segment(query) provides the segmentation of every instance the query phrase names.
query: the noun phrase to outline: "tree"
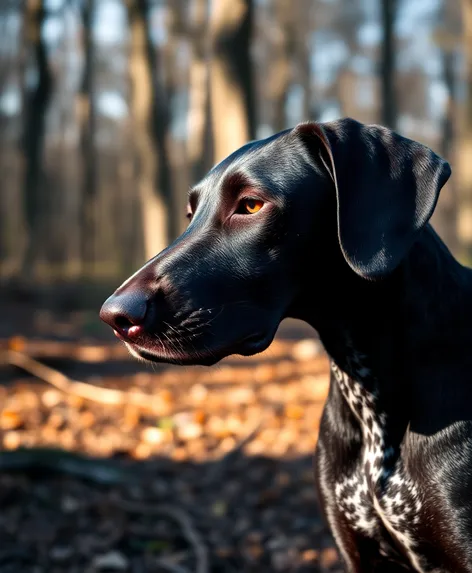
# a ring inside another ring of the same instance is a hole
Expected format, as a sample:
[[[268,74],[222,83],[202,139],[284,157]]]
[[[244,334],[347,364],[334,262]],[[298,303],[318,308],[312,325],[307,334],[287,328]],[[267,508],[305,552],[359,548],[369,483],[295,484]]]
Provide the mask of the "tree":
[[[21,269],[22,259],[26,245],[26,239],[22,191],[24,161],[21,147],[19,143],[23,128],[24,50],[22,46],[25,26],[24,7],[21,2],[4,0],[0,6],[0,20],[3,24],[0,40],[0,84],[2,91],[0,98],[0,177],[0,275],[15,276]]]
[[[381,68],[380,72],[381,78],[381,123],[386,126],[395,129],[397,117],[397,113],[395,87],[395,41],[394,34],[396,7],[396,0],[382,0],[381,5],[381,18],[383,33],[383,37],[381,49]]]
[[[24,185],[25,211],[28,242],[24,259],[22,275],[26,276],[30,275],[36,261],[38,248],[41,244],[41,188],[43,181],[42,153],[45,134],[46,112],[52,91],[52,78],[47,57],[46,45],[42,29],[46,14],[45,6],[41,3],[28,12],[27,28],[29,33],[32,47],[33,64],[37,71],[37,78],[36,85],[25,93],[25,118],[22,142],[26,164]]]
[[[191,183],[198,182],[211,167],[213,162],[213,149],[210,116],[211,118],[210,99],[210,77],[209,60],[211,53],[211,43],[209,39],[209,21],[211,8],[209,0],[192,0],[191,9],[191,20],[189,26],[189,34],[191,42],[191,57],[189,81],[188,141],[187,156],[190,163],[190,171]]]
[[[218,162],[255,136],[255,114],[250,46],[253,16],[253,0],[220,0],[212,3],[210,19],[210,32],[212,51],[212,58],[210,71],[211,99],[211,117],[214,142],[214,161]]]
[[[465,59],[465,78],[467,90],[466,100],[460,124],[461,128],[459,133],[460,141],[458,148],[456,174],[457,172],[459,205],[458,236],[459,234],[461,257],[467,262],[472,264],[472,164],[471,160],[472,154],[472,0],[462,0],[463,44],[463,51]]]
[[[149,259],[167,246],[169,239],[167,225],[168,214],[166,201],[158,186],[158,161],[153,134],[152,115],[154,95],[153,88],[153,76],[148,57],[146,23],[145,19],[146,11],[142,9],[134,11],[132,23],[132,37],[130,70],[132,85],[132,104],[137,174],[137,181],[139,192],[145,258]]]

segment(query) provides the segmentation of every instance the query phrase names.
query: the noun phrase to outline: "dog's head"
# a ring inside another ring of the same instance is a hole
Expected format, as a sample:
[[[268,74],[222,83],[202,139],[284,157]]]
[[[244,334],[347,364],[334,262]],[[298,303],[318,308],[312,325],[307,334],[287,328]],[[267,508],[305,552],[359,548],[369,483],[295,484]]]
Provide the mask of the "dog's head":
[[[336,264],[362,280],[381,280],[397,268],[432,215],[441,189],[451,175],[448,163],[424,146],[379,126],[365,126],[349,118],[329,123],[305,123],[264,140],[250,142],[217,165],[191,190],[188,208],[189,226],[183,234],[124,283],[102,306],[101,315],[134,354],[151,360],[182,364],[212,364],[231,354],[249,355],[262,351],[270,344],[282,319],[290,314],[301,294],[311,289],[315,301],[317,288],[332,287],[327,280]]]

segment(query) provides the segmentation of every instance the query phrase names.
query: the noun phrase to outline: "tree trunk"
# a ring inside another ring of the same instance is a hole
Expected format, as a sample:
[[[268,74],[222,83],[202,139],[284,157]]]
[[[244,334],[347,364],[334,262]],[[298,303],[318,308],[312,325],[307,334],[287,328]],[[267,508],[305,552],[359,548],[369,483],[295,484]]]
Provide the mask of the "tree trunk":
[[[255,133],[255,115],[253,96],[252,68],[250,54],[250,43],[253,11],[252,0],[220,0],[213,4],[210,23],[210,31],[212,43],[211,84],[211,98],[214,145],[214,162],[218,162],[254,137]]]
[[[442,156],[454,164],[455,151],[456,111],[457,105],[456,86],[454,70],[454,62],[456,55],[454,50],[443,48],[442,53],[443,75],[444,82],[447,92],[447,98],[446,109],[442,123],[442,136],[439,151]],[[432,223],[438,233],[452,251],[457,255],[457,194],[456,181],[455,177],[451,177],[445,188],[441,193],[436,210],[432,218]]]
[[[296,77],[297,87],[301,90],[300,113],[292,123],[296,123],[313,119],[311,111],[311,102],[312,98],[311,89],[311,67],[310,63],[311,47],[311,43],[310,39],[313,27],[313,23],[312,19],[313,13],[313,5],[312,0],[299,0],[298,5],[298,9],[296,15],[294,39],[295,43]]]
[[[171,170],[172,194],[172,201],[173,209],[171,215],[175,232],[174,238],[185,230],[188,225],[186,210],[188,191],[190,184],[189,164],[187,155],[188,147],[188,122],[181,119],[188,117],[189,105],[189,80],[190,74],[191,52],[189,33],[190,22],[188,6],[188,0],[172,0],[170,7],[171,24],[169,28],[170,37],[166,52],[166,62],[168,82],[168,90],[171,108],[173,110],[168,135],[168,145]]]
[[[28,25],[32,47],[32,61],[28,62],[32,68],[36,68],[37,76],[36,85],[26,92],[25,111],[25,125],[23,141],[23,146],[26,162],[24,189],[25,197],[25,211],[27,227],[28,242],[23,263],[23,276],[30,277],[35,274],[35,268],[39,262],[43,235],[42,220],[44,186],[43,159],[43,148],[45,133],[47,109],[52,91],[52,78],[49,66],[45,41],[42,31],[47,14],[42,2],[31,15],[31,20]]]
[[[23,45],[24,29],[24,3],[4,0],[0,8],[0,83],[2,90],[2,97],[0,101],[0,268],[0,278],[16,276],[20,271],[26,243],[26,230],[23,216],[22,189],[24,163],[20,146],[23,126],[23,84],[24,50]]]
[[[210,4],[208,0],[192,0],[191,24],[192,56],[190,69],[189,90],[188,139],[187,154],[190,165],[191,183],[198,182],[212,166],[213,158],[213,149],[211,139],[210,104],[209,93],[210,89],[209,59],[211,52],[211,45],[209,41],[209,28]]]
[[[460,256],[466,262],[472,265],[472,164],[471,160],[472,154],[472,0],[462,0],[463,44],[463,50],[465,57],[465,67],[467,94],[465,106],[462,117],[457,159],[456,178],[459,193],[458,216],[458,233],[460,244]]]
[[[386,126],[392,129],[396,129],[397,113],[395,87],[395,37],[394,33],[396,8],[396,0],[382,0],[381,5],[381,17],[383,33],[381,65],[381,123]]]
[[[157,180],[157,160],[152,131],[153,90],[151,72],[147,56],[145,13],[141,10],[135,13],[132,25],[132,46],[130,70],[133,87],[132,106],[137,160],[138,182],[141,210],[141,215],[143,231],[144,253],[146,261],[166,247],[168,238],[167,227],[167,214],[166,205],[162,195],[155,192],[155,188]]]
[[[95,142],[95,131],[96,119],[95,108],[92,104],[92,95],[94,91],[94,47],[92,29],[95,0],[84,0],[84,42],[85,46],[84,55],[84,67],[82,87],[80,96],[83,128],[82,133],[82,151],[84,176],[83,181],[82,204],[82,232],[81,258],[85,270],[91,270],[95,256],[95,248],[94,203],[97,191],[97,162]]]
[[[73,0],[67,2],[63,0],[61,4],[56,1],[55,10],[48,14],[44,24],[48,30],[58,30],[56,35],[49,34],[47,49],[52,81],[49,103],[46,113],[42,160],[42,166],[44,178],[44,189],[41,219],[41,264],[36,268],[41,277],[47,278],[51,276],[70,279],[78,277],[81,270],[81,202],[82,188],[81,179],[82,169],[79,150],[80,130],[77,108],[77,95],[83,75],[80,53],[80,43],[82,24],[78,3]]]
[[[168,135],[171,117],[170,112],[170,104],[166,81],[164,37],[168,23],[169,8],[165,0],[141,0],[141,4],[146,20],[146,37],[147,53],[151,74],[153,92],[152,99],[152,131],[156,149],[157,173],[156,183],[154,189],[157,199],[166,208],[167,238],[166,243],[168,244],[178,235],[178,231],[173,214],[177,211],[173,203],[174,197],[172,191],[172,176],[168,145]]]
[[[94,1],[88,0],[89,22],[87,85],[89,107],[88,141],[86,158],[91,188],[86,190],[88,197],[88,222],[92,229],[91,259],[88,259],[89,272],[95,277],[113,277],[122,276],[128,272],[126,263],[130,258],[129,252],[134,248],[133,243],[138,240],[134,215],[137,197],[128,191],[134,186],[129,107],[129,91],[130,85],[128,73],[129,57],[129,26],[127,6],[120,0]]]

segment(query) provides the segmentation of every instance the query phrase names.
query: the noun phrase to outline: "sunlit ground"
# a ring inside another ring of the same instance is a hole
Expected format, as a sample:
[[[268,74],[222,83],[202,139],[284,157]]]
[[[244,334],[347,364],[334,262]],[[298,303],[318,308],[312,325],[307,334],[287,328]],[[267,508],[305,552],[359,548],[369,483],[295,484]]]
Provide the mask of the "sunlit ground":
[[[312,330],[296,322],[284,323],[269,350],[253,358],[232,357],[213,368],[150,367],[131,360],[122,346],[106,330],[96,325],[93,315],[82,313],[56,315],[36,311],[22,333],[2,323],[2,349],[10,349],[0,369],[1,382],[0,438],[4,450],[0,457],[1,478],[0,561],[1,571],[169,571],[202,573],[206,571],[340,571],[335,551],[318,509],[313,480],[313,453],[316,443],[320,416],[328,386],[327,360]],[[23,364],[35,377],[5,361]]]

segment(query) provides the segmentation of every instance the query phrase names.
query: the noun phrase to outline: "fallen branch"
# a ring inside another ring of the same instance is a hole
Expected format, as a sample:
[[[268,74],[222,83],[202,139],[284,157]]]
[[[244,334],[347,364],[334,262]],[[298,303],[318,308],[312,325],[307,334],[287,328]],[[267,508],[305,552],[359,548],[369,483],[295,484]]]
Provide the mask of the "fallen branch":
[[[144,409],[150,410],[154,409],[155,401],[152,395],[134,391],[129,391],[125,392],[117,389],[112,389],[95,386],[87,383],[73,380],[62,373],[31,358],[25,354],[14,350],[6,350],[1,353],[6,363],[24,370],[56,388],[62,392],[102,404],[119,406],[131,404]]]
[[[120,485],[136,482],[135,472],[127,470],[110,460],[93,459],[78,453],[54,448],[20,448],[10,451],[0,451],[0,471],[23,471],[46,470],[70,475],[77,478],[91,481],[100,485]]]
[[[113,361],[130,360],[130,355],[124,344],[81,344],[71,341],[35,339],[31,340],[16,336],[6,340],[0,340],[0,350],[7,349],[11,349],[25,354],[36,359],[64,359],[78,361],[82,363],[100,363],[108,361]]]
[[[142,503],[128,501],[121,498],[113,498],[116,505],[127,512],[153,516],[161,515],[170,517],[176,521],[180,526],[184,536],[192,547],[194,551],[196,559],[196,564],[195,573],[209,573],[209,567],[208,552],[206,547],[198,532],[194,526],[189,515],[180,508],[165,504],[154,506]]]

